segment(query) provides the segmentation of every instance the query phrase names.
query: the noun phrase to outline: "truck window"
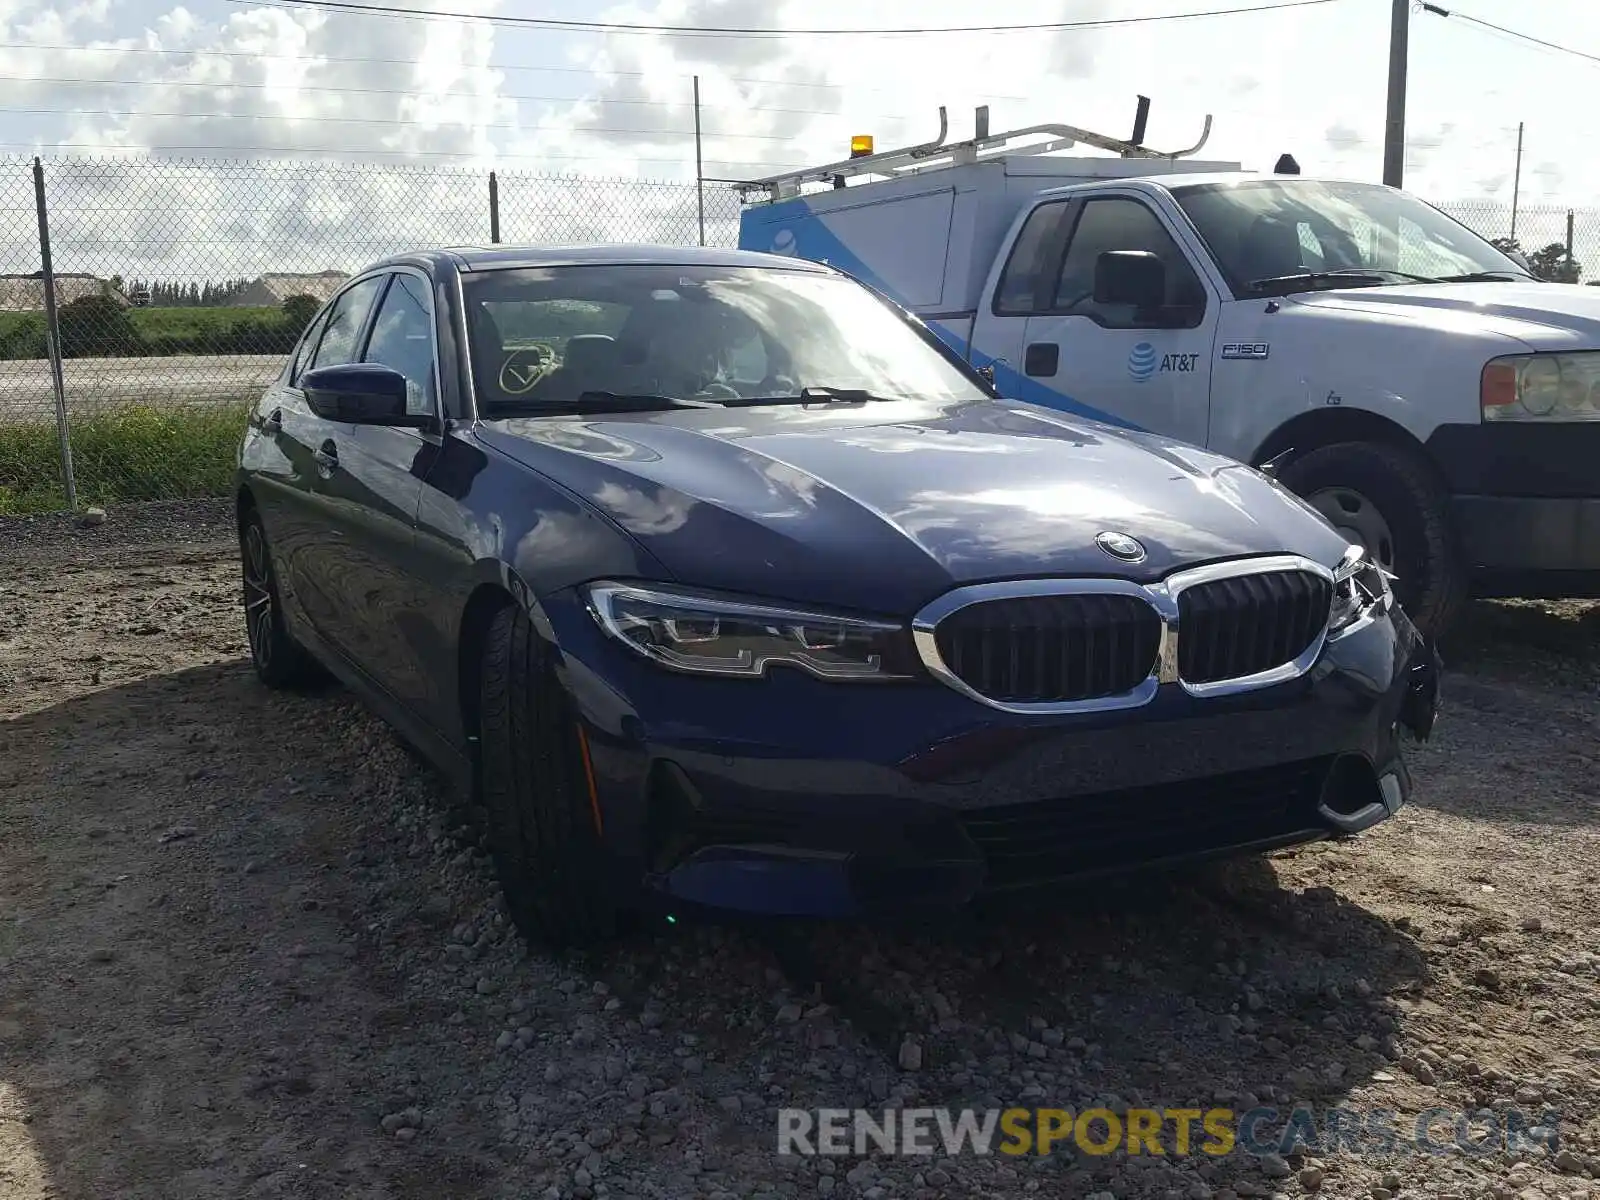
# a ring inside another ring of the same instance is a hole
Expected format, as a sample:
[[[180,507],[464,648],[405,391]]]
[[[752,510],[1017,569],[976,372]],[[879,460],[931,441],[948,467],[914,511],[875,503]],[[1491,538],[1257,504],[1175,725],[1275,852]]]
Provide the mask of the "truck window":
[[[1028,315],[1039,311],[1038,293],[1041,284],[1053,270],[1060,247],[1058,229],[1068,207],[1067,202],[1053,202],[1038,206],[1028,217],[1014,244],[997,287],[993,310],[996,315]]]
[[[1205,292],[1195,271],[1161,222],[1145,203],[1130,198],[1108,197],[1087,200],[1070,238],[1056,284],[1051,311],[1058,314],[1083,315],[1108,328],[1155,327],[1148,314],[1135,312],[1131,305],[1101,306],[1094,300],[1095,272],[1099,256],[1106,251],[1147,251],[1159,257],[1166,267],[1167,305],[1170,310],[1191,309],[1192,315],[1180,325],[1191,328],[1199,324],[1205,309]]]

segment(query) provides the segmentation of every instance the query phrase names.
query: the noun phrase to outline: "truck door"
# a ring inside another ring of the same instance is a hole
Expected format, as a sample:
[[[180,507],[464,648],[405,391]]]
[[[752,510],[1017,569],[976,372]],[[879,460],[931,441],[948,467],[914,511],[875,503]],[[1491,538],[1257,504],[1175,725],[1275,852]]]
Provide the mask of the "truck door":
[[[1220,302],[1210,294],[1198,271],[1153,208],[1138,195],[1098,193],[1071,203],[1071,210],[1056,226],[1054,269],[1043,275],[1024,328],[1021,367],[1024,376],[1063,398],[1061,407],[1095,409],[1122,423],[1203,446],[1208,438],[1211,353]],[[1156,255],[1165,267],[1166,295],[1163,307],[1142,312],[1128,305],[1099,304],[1094,297],[1096,264],[1106,251],[1143,251]]]

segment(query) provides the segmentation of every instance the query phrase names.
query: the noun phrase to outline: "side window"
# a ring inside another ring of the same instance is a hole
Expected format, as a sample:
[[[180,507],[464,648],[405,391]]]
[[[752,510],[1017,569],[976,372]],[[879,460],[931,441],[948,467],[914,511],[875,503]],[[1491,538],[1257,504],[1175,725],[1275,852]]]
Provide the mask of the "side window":
[[[1108,328],[1140,328],[1169,326],[1174,322],[1157,314],[1137,312],[1129,305],[1100,305],[1094,301],[1095,271],[1100,254],[1109,251],[1147,251],[1158,256],[1166,267],[1166,308],[1173,310],[1190,310],[1181,324],[1190,327],[1199,323],[1205,305],[1205,293],[1198,276],[1163,224],[1143,202],[1126,198],[1111,197],[1087,200],[1068,244],[1055,290],[1052,312],[1090,317]]]
[[[350,363],[356,360],[357,340],[368,312],[385,277],[380,275],[362,281],[347,289],[337,300],[329,313],[321,340],[310,364],[312,368]]]
[[[430,415],[436,410],[436,400],[431,307],[426,283],[412,275],[397,272],[379,307],[363,361],[391,367],[407,378],[407,411],[413,415]]]
[[[310,359],[316,348],[325,324],[326,314],[322,313],[316,316],[307,328],[298,344],[288,377],[291,384],[297,385],[301,375],[309,366]]]
[[[1017,237],[997,287],[993,311],[998,315],[1026,315],[1038,310],[1036,298],[1040,282],[1055,268],[1055,250],[1059,247],[1057,232],[1068,206],[1065,201],[1041,205],[1031,213]]]

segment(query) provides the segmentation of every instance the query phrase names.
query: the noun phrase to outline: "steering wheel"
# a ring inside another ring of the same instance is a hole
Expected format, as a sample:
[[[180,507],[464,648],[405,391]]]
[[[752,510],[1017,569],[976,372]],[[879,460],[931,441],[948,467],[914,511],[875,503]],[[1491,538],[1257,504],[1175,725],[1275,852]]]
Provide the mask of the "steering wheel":
[[[694,394],[695,398],[714,399],[738,399],[741,395],[738,390],[727,384],[719,381],[711,381],[703,386]]]
[[[508,395],[522,395],[529,392],[555,369],[556,361],[553,349],[545,343],[535,343],[511,350],[504,359],[500,367],[497,380],[500,390]],[[526,361],[529,355],[536,356],[530,361]]]

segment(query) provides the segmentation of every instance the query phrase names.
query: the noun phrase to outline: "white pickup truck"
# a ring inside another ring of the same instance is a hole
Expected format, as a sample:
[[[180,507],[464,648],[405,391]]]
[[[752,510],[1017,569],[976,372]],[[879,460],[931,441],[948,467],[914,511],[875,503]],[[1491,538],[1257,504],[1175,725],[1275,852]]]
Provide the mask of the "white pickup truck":
[[[900,303],[993,380],[1001,394],[1192,443],[1268,470],[1393,571],[1402,601],[1423,631],[1441,634],[1466,596],[1600,597],[1600,289],[1542,282],[1478,235],[1410,194],[1379,185],[1303,178],[1287,155],[1274,175],[1241,171],[1239,164],[1192,160],[1203,143],[1173,155],[1070,126],[1045,125],[990,135],[980,108],[977,137],[960,144],[938,140],[744,184],[740,247],[825,261]],[[1054,152],[1083,143],[1116,157],[1061,157]]]

